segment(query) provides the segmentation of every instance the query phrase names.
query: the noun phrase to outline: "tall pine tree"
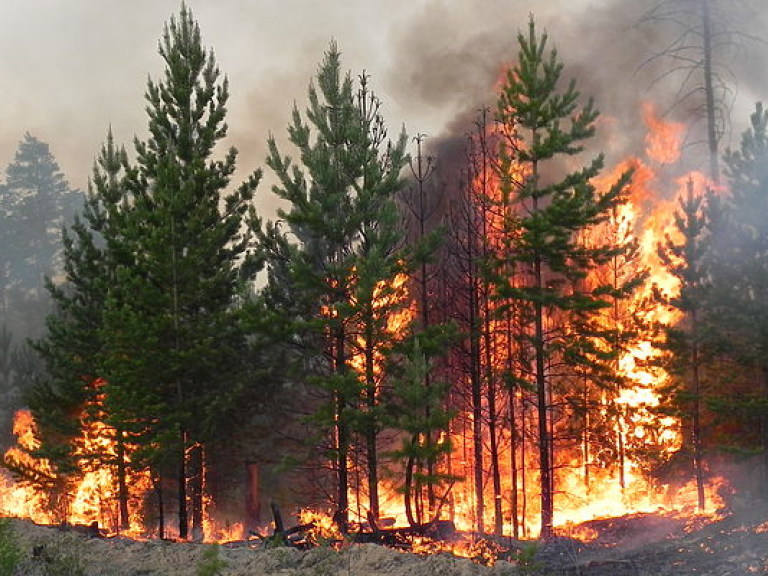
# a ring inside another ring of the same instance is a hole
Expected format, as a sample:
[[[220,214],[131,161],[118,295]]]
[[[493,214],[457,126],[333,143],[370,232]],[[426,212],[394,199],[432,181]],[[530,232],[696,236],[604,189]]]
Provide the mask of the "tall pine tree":
[[[727,384],[724,407],[727,413],[748,424],[729,443],[762,453],[762,491],[768,484],[768,310],[765,305],[768,298],[768,195],[768,112],[762,103],[758,103],[750,119],[750,127],[743,133],[739,149],[727,151],[724,158],[725,170],[731,193],[718,204],[721,210],[709,215],[712,222],[712,252],[710,256],[713,281],[713,297],[710,302],[718,325],[728,345],[727,351],[740,368],[723,380]]]
[[[507,248],[499,264],[502,270],[518,270],[518,284],[512,285],[503,274],[497,278],[496,292],[501,299],[529,308],[532,321],[525,334],[534,355],[530,381],[521,383],[535,390],[538,450],[540,477],[541,533],[544,538],[552,535],[555,491],[555,449],[552,432],[555,409],[552,402],[558,384],[563,384],[562,365],[576,375],[581,367],[593,365],[601,361],[594,339],[609,335],[596,333],[586,320],[610,304],[603,296],[608,286],[585,286],[583,280],[595,267],[610,261],[617,249],[609,245],[585,245],[582,233],[608,219],[614,206],[623,199],[630,174],[626,174],[605,193],[598,193],[590,182],[601,170],[604,160],[599,156],[579,170],[567,172],[564,162],[583,151],[583,142],[593,136],[598,113],[590,101],[580,109],[574,80],[562,87],[563,66],[555,49],[547,49],[548,34],[538,35],[532,19],[526,33],[517,35],[520,48],[517,62],[507,73],[498,101],[497,120],[510,131],[516,131],[517,139],[503,144],[497,171],[508,212],[505,218]],[[552,371],[558,363],[562,369]]]
[[[350,74],[342,74],[339,50],[332,43],[309,90],[309,104],[305,119],[296,108],[288,130],[290,141],[301,154],[301,165],[280,153],[274,138],[270,138],[268,164],[280,179],[273,191],[290,204],[278,216],[289,225],[293,246],[287,250],[282,242],[271,242],[277,251],[270,255],[272,271],[282,273],[300,305],[287,310],[306,354],[302,358],[313,374],[307,380],[324,393],[324,404],[315,412],[315,422],[328,433],[328,455],[335,473],[334,490],[338,522],[344,528],[348,523],[351,451],[357,445],[364,456],[368,514],[378,517],[379,452],[378,438],[383,426],[382,394],[386,388],[381,370],[399,335],[391,332],[387,322],[404,304],[395,279],[408,268],[394,195],[402,188],[401,172],[406,162],[404,133],[391,142],[379,110],[380,103],[369,91],[365,74],[356,86]],[[272,225],[265,234],[274,240],[276,227]],[[287,255],[287,265],[277,263]]]
[[[699,510],[705,509],[704,451],[704,432],[703,419],[706,358],[711,357],[711,352],[706,354],[707,342],[711,337],[707,324],[712,320],[707,306],[710,280],[706,265],[709,229],[707,214],[707,195],[694,193],[693,182],[689,181],[686,196],[679,198],[679,209],[675,215],[675,238],[668,234],[658,249],[659,258],[667,269],[679,282],[679,294],[673,298],[662,294],[662,301],[680,312],[683,316],[675,325],[665,328],[665,346],[671,353],[668,371],[672,377],[671,385],[664,395],[676,408],[676,415],[684,422],[683,453],[690,454],[697,488],[697,501]]]
[[[232,359],[241,358],[246,338],[233,308],[239,291],[241,271],[253,271],[246,257],[250,239],[247,228],[252,212],[249,206],[261,173],[256,172],[234,191],[227,191],[235,166],[237,151],[231,147],[221,161],[214,158],[214,150],[227,133],[225,119],[229,83],[222,78],[212,51],[203,48],[199,27],[185,4],[177,15],[166,26],[158,49],[166,67],[161,81],[149,81],[146,94],[149,129],[147,141],[135,140],[137,158],[125,181],[132,201],[122,220],[121,248],[133,261],[117,269],[115,289],[109,293],[104,328],[114,347],[125,354],[112,354],[106,396],[118,399],[127,419],[131,415],[147,423],[148,444],[155,445],[153,460],[161,477],[174,477],[177,485],[178,531],[180,538],[188,538],[190,501],[194,536],[202,536],[202,473],[205,444],[221,427],[242,367]]]

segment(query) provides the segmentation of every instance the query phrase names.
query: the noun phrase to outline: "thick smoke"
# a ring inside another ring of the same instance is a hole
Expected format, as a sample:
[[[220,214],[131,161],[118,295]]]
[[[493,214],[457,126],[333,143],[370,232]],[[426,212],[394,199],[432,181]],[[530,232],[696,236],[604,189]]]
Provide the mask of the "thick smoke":
[[[241,149],[241,175],[264,165],[268,133],[284,138],[294,100],[303,108],[307,85],[331,39],[338,41],[344,65],[355,73],[365,70],[372,75],[372,85],[384,102],[384,110],[393,133],[404,123],[410,134],[425,133],[432,138],[451,133],[461,134],[479,106],[493,105],[494,87],[503,68],[516,58],[516,36],[533,12],[540,29],[547,29],[567,64],[566,73],[577,77],[583,94],[593,96],[612,128],[611,147],[636,149],[641,125],[638,100],[648,97],[658,103],[662,112],[670,106],[676,80],[653,84],[659,68],[639,66],[668,40],[669,29],[636,26],[641,14],[658,0],[550,0],[526,2],[501,0],[468,3],[460,0],[391,0],[380,3],[304,0],[289,3],[240,0],[190,0],[188,4],[200,23],[205,44],[215,49],[220,66],[231,82],[228,144]],[[156,47],[165,21],[180,8],[178,0],[138,0],[128,3],[43,0],[0,2],[0,78],[4,81],[0,109],[0,167],[6,166],[26,130],[49,144],[73,186],[84,189],[92,163],[110,125],[118,140],[130,145],[134,135],[145,135],[144,91],[148,74],[155,77],[163,69]],[[768,50],[764,44],[748,41],[729,65],[739,86],[733,117],[737,136],[755,100],[768,98]],[[764,39],[768,9],[756,0],[727,1],[729,25]],[[260,196],[266,204],[270,193],[265,183]]]
[[[387,81],[397,87],[397,98],[408,102],[416,120],[436,110],[453,110],[452,120],[444,124],[445,129],[431,142],[438,155],[444,147],[455,148],[454,138],[464,139],[482,106],[495,106],[495,89],[503,69],[517,58],[517,33],[526,31],[531,8],[539,31],[546,31],[565,64],[565,78],[574,78],[584,98],[593,97],[602,115],[593,148],[606,153],[608,165],[629,155],[642,154],[647,129],[643,121],[642,103],[649,100],[666,120],[683,122],[686,126],[686,169],[705,169],[706,157],[699,94],[683,99],[688,90],[697,91],[701,84],[696,73],[685,85],[685,71],[669,74],[675,63],[661,54],[681,32],[679,25],[643,19],[659,1],[630,2],[619,0],[587,3],[549,3],[534,6],[496,1],[473,5],[457,11],[446,11],[444,2],[432,2],[419,16],[396,34],[395,48],[399,66],[391,71]],[[761,23],[768,15],[768,9],[746,0],[727,4],[727,11],[714,11],[719,31],[725,30],[734,44],[716,53],[716,72],[732,92],[724,96],[724,103],[731,112],[721,144],[724,150],[741,131],[755,100],[768,97],[767,75],[754,73],[767,67],[768,51]]]

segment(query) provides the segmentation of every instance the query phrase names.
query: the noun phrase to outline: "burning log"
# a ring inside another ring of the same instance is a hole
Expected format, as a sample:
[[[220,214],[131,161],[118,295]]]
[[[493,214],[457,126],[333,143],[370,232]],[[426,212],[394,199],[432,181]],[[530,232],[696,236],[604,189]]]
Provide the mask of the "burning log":
[[[372,528],[372,532],[360,532],[349,534],[353,543],[373,543],[399,549],[410,549],[414,538],[418,537],[427,538],[437,541],[450,542],[455,540],[457,535],[455,524],[449,520],[437,520],[418,525],[400,528],[378,528],[369,518],[369,523]]]
[[[294,547],[302,550],[310,548],[311,545],[306,535],[315,526],[312,522],[295,526],[288,529],[285,528],[280,508],[275,502],[271,502],[270,507],[272,511],[274,523],[274,530],[272,536],[264,540],[273,545]],[[259,538],[265,538],[251,529],[250,534]]]
[[[57,528],[62,531],[69,532],[74,532],[88,536],[92,538],[104,538],[107,534],[102,530],[101,530],[97,521],[94,521],[89,524],[70,524],[66,522],[61,523]]]
[[[454,522],[450,520],[435,520],[419,525],[404,527],[383,527],[394,520],[388,518],[377,519],[369,515],[367,522],[358,526],[359,531],[346,533],[343,537],[333,538],[320,538],[326,545],[339,546],[344,542],[359,544],[376,544],[400,550],[413,550],[417,540],[422,539],[438,543],[450,543],[458,541],[458,534]],[[317,532],[319,525],[313,520],[286,529],[280,507],[273,501],[271,507],[274,523],[273,534],[267,538],[251,530],[250,534],[264,540],[268,545],[287,546],[305,550],[313,547],[318,544]]]

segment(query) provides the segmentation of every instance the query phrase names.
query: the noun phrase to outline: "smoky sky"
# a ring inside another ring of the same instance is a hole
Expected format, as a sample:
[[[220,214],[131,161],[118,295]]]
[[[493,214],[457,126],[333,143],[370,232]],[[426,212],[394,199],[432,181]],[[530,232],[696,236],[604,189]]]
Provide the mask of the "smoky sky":
[[[478,108],[494,104],[494,88],[504,68],[516,59],[518,31],[524,30],[532,13],[540,30],[546,29],[566,64],[566,76],[577,78],[581,92],[594,97],[605,118],[606,131],[597,141],[624,153],[639,142],[640,100],[650,99],[664,112],[674,91],[674,79],[657,82],[662,64],[639,66],[662,45],[673,31],[636,26],[639,16],[657,0],[389,0],[378,2],[339,0],[189,0],[188,4],[200,25],[205,45],[214,49],[221,71],[230,78],[229,133],[226,143],[240,149],[239,175],[264,166],[267,136],[272,132],[283,142],[294,101],[302,108],[310,80],[331,40],[338,42],[344,67],[357,74],[365,70],[371,77],[371,86],[381,98],[392,135],[404,125],[408,133],[438,138],[466,129],[465,122]],[[180,9],[177,0],[1,0],[0,5],[0,166],[7,166],[25,130],[49,143],[72,186],[84,187],[96,154],[110,125],[117,140],[130,146],[134,136],[144,137],[146,128],[144,93],[148,76],[158,78],[163,66],[156,49],[165,22]],[[729,64],[736,87],[734,125],[743,126],[756,99],[768,99],[768,47],[758,42],[750,44]],[[753,0],[753,10],[746,18],[750,33],[758,37],[768,28],[768,6]],[[259,193],[266,206],[270,202],[267,182]]]

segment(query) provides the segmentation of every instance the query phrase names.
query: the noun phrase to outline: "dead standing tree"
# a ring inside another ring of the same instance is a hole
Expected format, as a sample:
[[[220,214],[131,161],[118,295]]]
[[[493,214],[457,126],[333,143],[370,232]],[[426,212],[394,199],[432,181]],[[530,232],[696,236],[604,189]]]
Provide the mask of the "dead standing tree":
[[[657,77],[654,84],[671,77],[675,79],[677,88],[669,109],[685,107],[694,122],[704,120],[710,177],[715,184],[719,184],[720,178],[719,155],[720,141],[730,126],[730,113],[734,98],[733,85],[737,79],[727,61],[742,51],[747,42],[763,42],[747,31],[747,22],[753,19],[749,15],[756,12],[756,0],[661,0],[645,13],[638,24],[660,28],[666,41],[641,66],[647,66],[660,61],[671,61],[671,66]]]

